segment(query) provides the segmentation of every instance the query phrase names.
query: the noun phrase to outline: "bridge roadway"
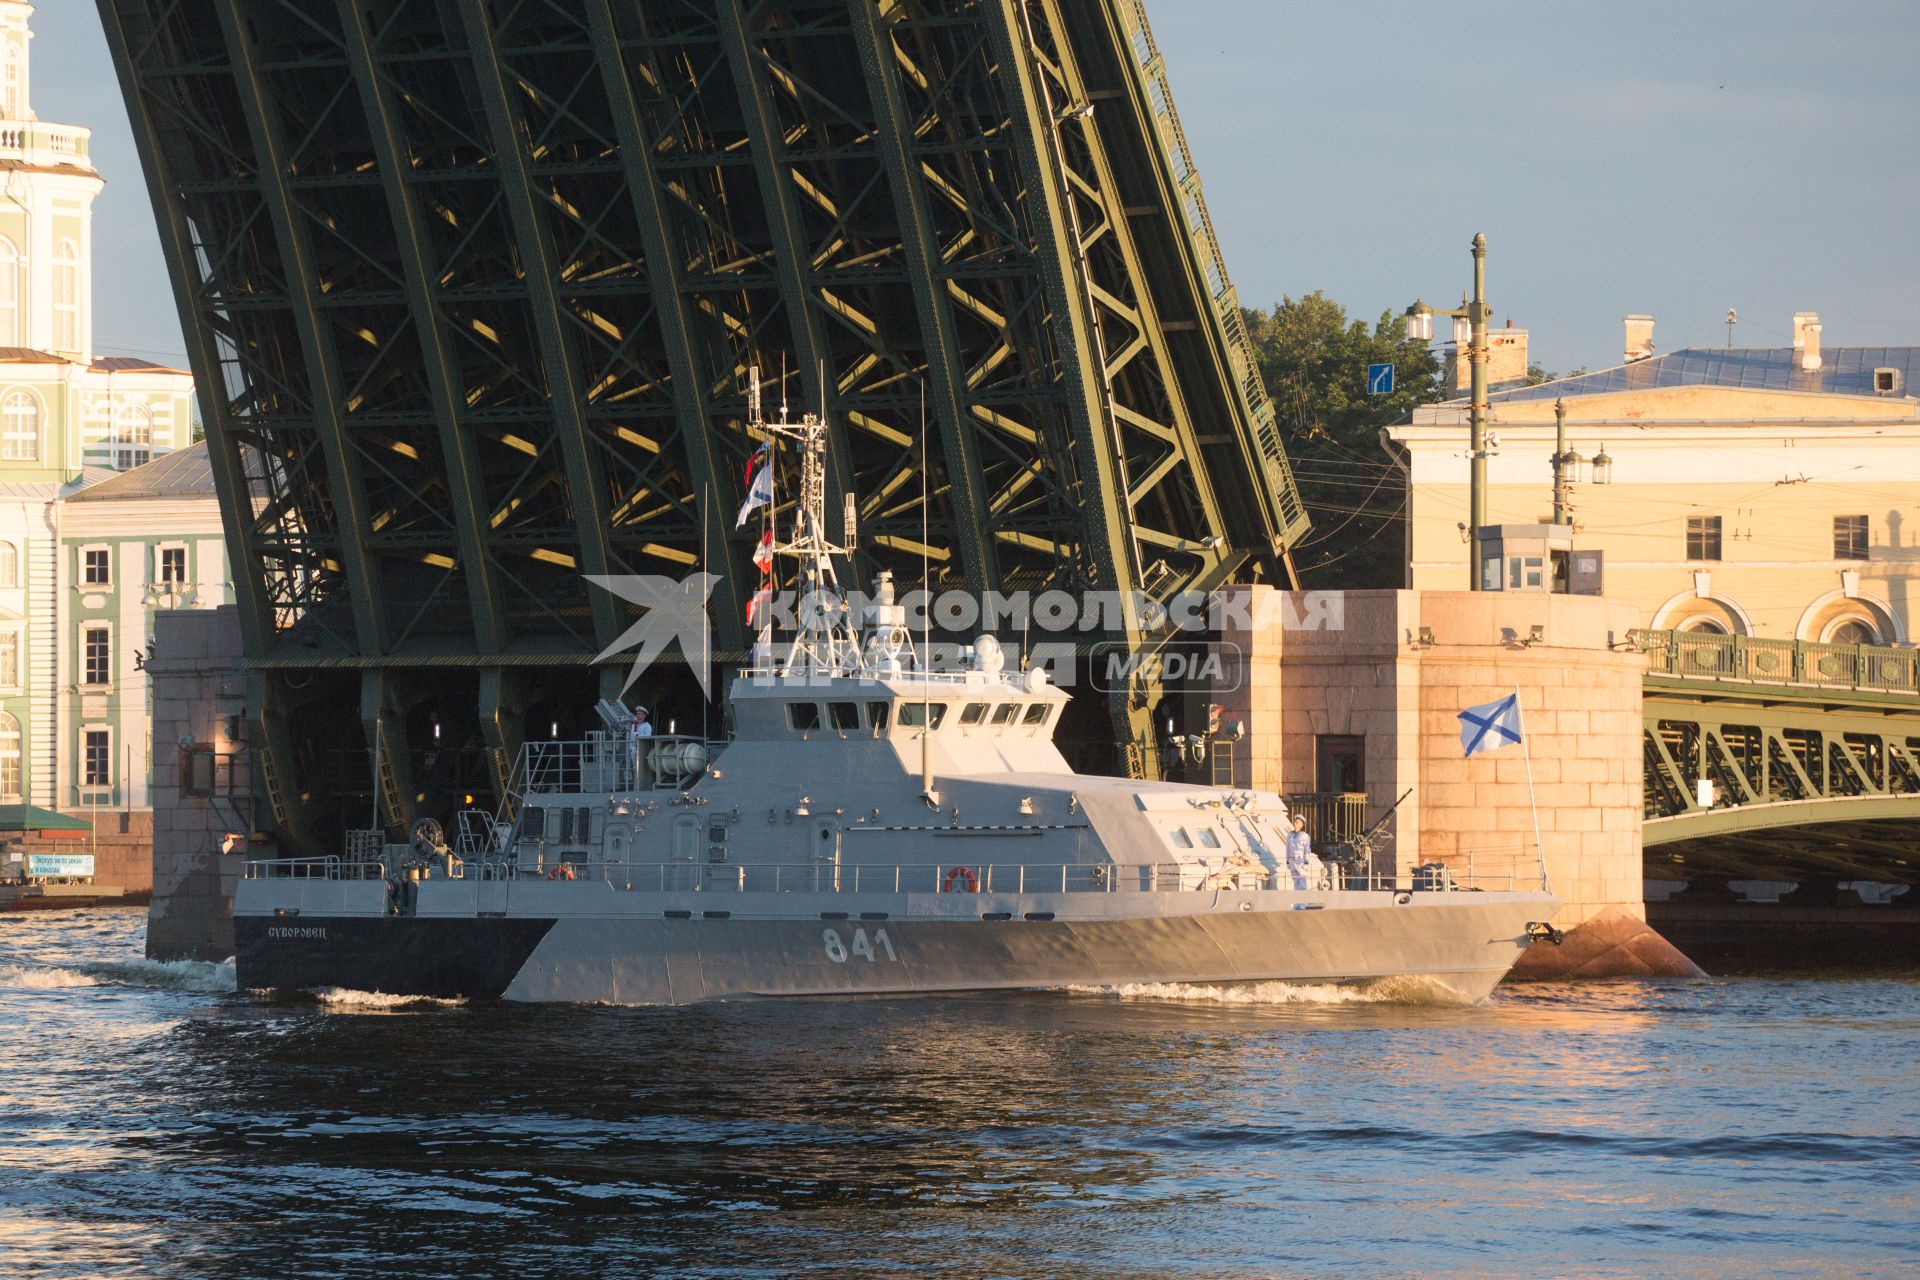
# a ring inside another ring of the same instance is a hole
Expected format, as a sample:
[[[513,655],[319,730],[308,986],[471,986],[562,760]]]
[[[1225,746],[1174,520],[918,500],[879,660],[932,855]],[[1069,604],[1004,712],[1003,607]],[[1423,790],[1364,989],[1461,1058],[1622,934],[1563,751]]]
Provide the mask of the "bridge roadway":
[[[1648,876],[1717,885],[1729,880],[1793,881],[1816,891],[1822,905],[1851,903],[1857,895],[1836,888],[1849,881],[1914,884],[1920,855],[1920,650],[1773,640],[1682,632],[1646,631],[1631,636],[1650,657],[1644,704],[1646,866]]]

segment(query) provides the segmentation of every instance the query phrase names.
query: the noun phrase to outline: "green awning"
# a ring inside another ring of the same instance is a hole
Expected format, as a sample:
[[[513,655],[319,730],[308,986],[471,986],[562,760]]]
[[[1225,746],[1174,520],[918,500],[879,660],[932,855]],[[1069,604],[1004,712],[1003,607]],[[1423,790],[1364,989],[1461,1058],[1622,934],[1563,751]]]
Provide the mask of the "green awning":
[[[62,814],[54,810],[27,804],[0,804],[0,832],[13,832],[33,830],[91,831],[91,822]]]

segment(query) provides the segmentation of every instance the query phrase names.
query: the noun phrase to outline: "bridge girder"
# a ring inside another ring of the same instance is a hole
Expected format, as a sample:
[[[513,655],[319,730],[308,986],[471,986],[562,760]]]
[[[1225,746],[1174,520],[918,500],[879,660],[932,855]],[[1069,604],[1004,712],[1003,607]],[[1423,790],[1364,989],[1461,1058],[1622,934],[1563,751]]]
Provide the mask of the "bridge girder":
[[[1913,881],[1920,858],[1920,698],[1725,680],[1651,680],[1643,703],[1646,780],[1643,840],[1649,871],[1681,877]],[[1696,783],[1713,783],[1712,803],[1704,805]]]
[[[1860,801],[1860,819],[1920,815],[1920,705],[1899,712],[1837,708],[1829,695],[1811,703],[1800,698],[1688,697],[1650,692],[1643,704],[1646,781],[1646,842],[1649,846],[1699,835],[1835,820],[1832,806]],[[1697,782],[1713,783],[1713,803],[1702,804]]]
[[[394,672],[373,705],[417,705],[447,663],[484,672],[475,713],[494,752],[522,736],[507,720],[578,674],[626,620],[582,575],[720,570],[719,649],[738,654],[748,543],[726,519],[744,492],[746,374],[753,367],[797,410],[825,406],[837,433],[831,489],[860,499],[859,577],[881,567],[975,590],[1139,591],[1156,600],[1217,586],[1254,561],[1276,575],[1305,522],[1138,0],[749,0],[550,3],[526,0],[97,0],[134,125],[202,395],[257,684],[327,685],[350,710],[364,669]],[[312,790],[313,727],[276,725],[282,815]],[[1115,701],[1116,737],[1142,733],[1155,691],[1136,686]],[[1158,643],[1130,607],[1082,642]],[[298,702],[264,691],[257,717]],[[1155,754],[1134,742],[1133,767],[1150,772]]]

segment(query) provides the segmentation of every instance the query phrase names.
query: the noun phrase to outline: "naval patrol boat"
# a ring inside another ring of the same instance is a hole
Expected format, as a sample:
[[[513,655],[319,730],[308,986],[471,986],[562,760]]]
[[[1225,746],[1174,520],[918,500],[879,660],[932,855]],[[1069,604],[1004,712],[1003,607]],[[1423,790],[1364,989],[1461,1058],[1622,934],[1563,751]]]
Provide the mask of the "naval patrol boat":
[[[952,669],[935,669],[924,632],[917,647],[887,574],[859,618],[839,593],[824,521],[824,420],[752,421],[765,437],[797,445],[801,476],[780,555],[796,560],[802,619],[783,653],[763,641],[730,685],[731,734],[641,736],[636,714],[614,699],[597,705],[601,727],[579,740],[526,742],[498,812],[464,811],[451,840],[428,818],[401,844],[377,830],[351,832],[340,855],[250,861],[235,893],[236,968],[242,990],[347,988],[407,996],[637,1004],[785,996],[837,996],[1157,984],[1337,983],[1415,976],[1445,997],[1474,1002],[1489,994],[1560,904],[1546,888],[1464,885],[1443,872],[1404,877],[1287,865],[1288,808],[1278,794],[1075,773],[1052,740],[1068,695],[1041,671],[1012,668],[994,636],[981,636]]]

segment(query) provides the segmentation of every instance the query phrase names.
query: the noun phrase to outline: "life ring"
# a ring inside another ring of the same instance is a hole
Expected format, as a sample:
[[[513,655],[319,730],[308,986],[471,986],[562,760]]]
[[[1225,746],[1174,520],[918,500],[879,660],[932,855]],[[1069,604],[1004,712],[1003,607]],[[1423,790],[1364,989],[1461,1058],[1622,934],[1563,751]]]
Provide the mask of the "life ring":
[[[978,881],[974,872],[968,866],[956,865],[947,872],[942,888],[943,893],[955,891],[956,882],[964,878],[967,892],[978,893]]]
[[[546,878],[551,881],[563,879],[571,882],[577,878],[570,863],[563,862],[549,871]]]

